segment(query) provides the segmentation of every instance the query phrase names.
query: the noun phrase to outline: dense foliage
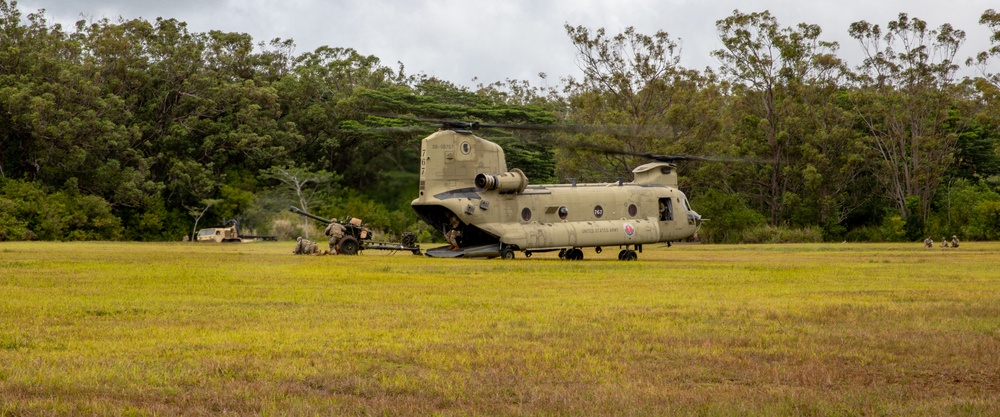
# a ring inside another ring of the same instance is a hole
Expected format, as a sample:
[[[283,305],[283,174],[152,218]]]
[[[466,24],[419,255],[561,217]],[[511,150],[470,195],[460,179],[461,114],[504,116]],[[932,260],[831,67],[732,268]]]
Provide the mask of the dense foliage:
[[[635,152],[705,154],[746,158],[746,164],[697,164],[681,166],[683,188],[708,221],[702,234],[713,241],[781,241],[797,235],[807,240],[912,240],[956,234],[966,239],[1000,238],[1000,75],[989,70],[1000,54],[1000,14],[988,9],[980,22],[993,30],[992,48],[967,59],[965,69],[980,71],[976,77],[959,77],[965,32],[946,24],[936,29],[905,14],[883,26],[861,21],[847,29],[868,54],[856,69],[837,56],[838,44],[822,40],[822,28],[806,23],[784,28],[770,12],[732,14],[716,23],[723,48],[713,52],[721,67],[700,71],[680,67],[678,45],[665,31],[646,36],[630,28],[618,35],[567,25],[567,35],[579,54],[583,77],[563,79],[559,88],[541,89],[515,79],[469,88],[424,75],[409,75],[349,48],[324,47],[295,56],[291,39],[257,43],[245,33],[190,33],[183,22],[170,19],[80,22],[70,31],[45,20],[44,11],[23,15],[16,2],[0,0],[0,240],[79,240],[90,239],[175,240],[199,227],[239,218],[245,228],[271,234],[280,225],[289,234],[316,232],[308,223],[285,212],[290,204],[327,216],[355,215],[387,232],[416,231],[426,235],[408,205],[416,189],[419,140],[435,129],[420,119],[480,120],[485,122],[590,126],[570,133],[481,132],[506,148],[509,166],[522,168],[535,184],[574,178],[601,181],[627,178],[641,159],[572,151],[565,143],[580,143]]]

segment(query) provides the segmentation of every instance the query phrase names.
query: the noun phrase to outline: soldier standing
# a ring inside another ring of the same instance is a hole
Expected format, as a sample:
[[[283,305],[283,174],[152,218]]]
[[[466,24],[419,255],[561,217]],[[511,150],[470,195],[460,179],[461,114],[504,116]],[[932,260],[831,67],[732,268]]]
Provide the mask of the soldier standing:
[[[953,235],[951,243],[951,247],[954,248],[958,248],[959,246],[959,240],[957,237],[957,235]]]
[[[445,237],[449,245],[449,250],[456,251],[460,250],[460,247],[456,239],[461,236],[461,231],[458,229],[461,223],[459,219],[452,214],[448,212],[449,222],[449,230],[445,233]]]
[[[329,237],[330,254],[338,254],[337,247],[340,241],[344,236],[346,232],[346,228],[337,221],[339,219],[333,218],[331,223],[326,228],[324,233]]]

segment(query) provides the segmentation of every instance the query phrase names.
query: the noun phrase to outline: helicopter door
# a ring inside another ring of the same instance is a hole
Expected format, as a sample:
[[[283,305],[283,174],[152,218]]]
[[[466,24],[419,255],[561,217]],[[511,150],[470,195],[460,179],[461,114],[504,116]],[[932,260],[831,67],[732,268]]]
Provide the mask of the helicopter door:
[[[664,222],[673,221],[673,211],[671,198],[659,198],[659,221]]]

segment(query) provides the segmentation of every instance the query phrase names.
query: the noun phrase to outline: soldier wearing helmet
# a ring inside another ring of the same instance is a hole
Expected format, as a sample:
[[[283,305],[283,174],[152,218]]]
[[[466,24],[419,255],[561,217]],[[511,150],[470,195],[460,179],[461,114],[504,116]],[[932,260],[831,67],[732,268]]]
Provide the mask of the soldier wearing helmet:
[[[326,228],[324,232],[329,238],[330,254],[337,254],[337,248],[340,242],[346,234],[346,228],[340,224],[337,218],[333,218],[330,224]]]
[[[315,254],[319,253],[318,247],[315,243],[308,239],[303,239],[300,235],[297,239],[297,244],[292,253],[297,255],[304,254]]]

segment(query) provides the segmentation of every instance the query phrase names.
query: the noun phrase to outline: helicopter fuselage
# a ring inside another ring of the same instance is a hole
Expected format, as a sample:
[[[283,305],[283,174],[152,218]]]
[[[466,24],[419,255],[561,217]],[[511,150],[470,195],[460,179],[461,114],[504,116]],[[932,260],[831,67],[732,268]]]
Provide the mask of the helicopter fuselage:
[[[507,170],[503,150],[496,144],[466,132],[443,130],[423,139],[421,153],[420,195],[411,204],[421,219],[444,233],[454,226],[461,231],[461,247],[474,247],[495,244],[499,248],[526,251],[537,251],[608,246],[640,247],[644,244],[678,241],[693,236],[702,222],[700,216],[691,209],[684,193],[678,189],[675,167],[670,163],[654,162],[635,168],[632,182],[529,185],[527,177],[517,169]]]

